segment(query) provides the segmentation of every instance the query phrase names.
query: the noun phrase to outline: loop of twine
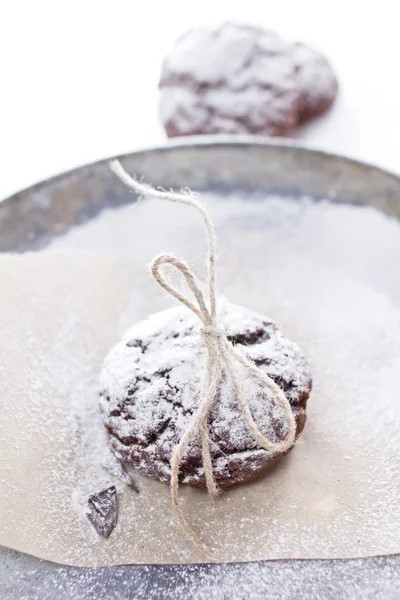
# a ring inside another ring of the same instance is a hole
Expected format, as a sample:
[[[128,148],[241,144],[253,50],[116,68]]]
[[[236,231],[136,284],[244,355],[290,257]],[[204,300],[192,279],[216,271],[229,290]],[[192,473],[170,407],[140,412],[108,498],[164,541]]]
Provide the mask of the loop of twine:
[[[198,282],[187,262],[169,254],[162,254],[153,259],[151,266],[151,272],[157,283],[194,313],[201,322],[200,332],[207,351],[206,366],[197,408],[190,423],[173,452],[171,460],[171,491],[173,507],[182,528],[201,552],[211,557],[211,551],[200,539],[185,519],[178,499],[179,472],[183,457],[191,441],[195,438],[200,438],[202,449],[202,459],[207,489],[212,496],[216,496],[221,492],[214,477],[208,427],[208,419],[217,397],[223,373],[228,375],[232,383],[241,412],[248,428],[259,445],[268,451],[277,452],[284,452],[294,444],[296,431],[295,419],[289,403],[283,392],[271,378],[241,353],[227,338],[223,327],[218,323],[216,311],[216,292],[215,259],[216,239],[212,222],[204,204],[188,190],[177,193],[157,190],[148,185],[139,183],[126,172],[117,160],[110,162],[110,169],[128,186],[142,196],[188,205],[199,211],[203,218],[207,234],[208,246],[207,264],[208,305]],[[287,434],[285,439],[279,442],[269,441],[259,430],[251,414],[246,393],[237,373],[237,364],[245,368],[250,376],[270,391],[276,403],[284,412],[287,424]],[[197,306],[164,278],[161,272],[162,265],[169,265],[180,271],[197,302]]]

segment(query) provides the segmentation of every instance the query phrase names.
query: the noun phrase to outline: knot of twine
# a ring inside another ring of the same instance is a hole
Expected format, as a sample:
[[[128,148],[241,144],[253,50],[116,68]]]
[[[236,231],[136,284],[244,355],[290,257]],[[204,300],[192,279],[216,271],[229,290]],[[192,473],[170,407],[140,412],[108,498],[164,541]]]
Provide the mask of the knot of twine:
[[[206,207],[191,191],[185,189],[180,193],[157,190],[146,184],[141,184],[129,175],[118,161],[112,161],[109,168],[127,185],[140,195],[190,206],[199,211],[203,218],[208,238],[208,252],[206,260],[207,269],[208,303],[193,272],[186,261],[169,254],[162,254],[154,258],[150,266],[152,275],[159,285],[194,313],[201,322],[200,332],[207,351],[206,365],[197,407],[189,424],[181,439],[174,449],[171,460],[171,491],[174,510],[183,529],[200,551],[210,557],[210,550],[199,538],[185,519],[178,499],[179,472],[183,457],[191,441],[195,438],[200,438],[202,449],[202,459],[207,489],[213,497],[221,493],[214,476],[210,447],[209,428],[209,415],[216,402],[223,374],[227,374],[231,381],[246,425],[259,445],[266,450],[273,452],[284,452],[294,444],[296,429],[295,419],[289,403],[283,392],[273,380],[246,357],[228,340],[223,326],[218,322],[216,307],[216,287],[215,266],[216,240],[214,228]],[[287,433],[284,440],[277,442],[269,441],[259,430],[251,414],[246,393],[237,372],[237,364],[245,368],[248,375],[270,391],[274,401],[282,410],[285,416],[287,427]],[[163,265],[169,265],[180,271],[197,301],[196,305],[163,277],[160,270]]]
[[[221,338],[226,337],[225,329],[223,327],[219,325],[215,326],[211,325],[205,325],[200,328],[200,334],[204,336],[208,336],[216,338]]]

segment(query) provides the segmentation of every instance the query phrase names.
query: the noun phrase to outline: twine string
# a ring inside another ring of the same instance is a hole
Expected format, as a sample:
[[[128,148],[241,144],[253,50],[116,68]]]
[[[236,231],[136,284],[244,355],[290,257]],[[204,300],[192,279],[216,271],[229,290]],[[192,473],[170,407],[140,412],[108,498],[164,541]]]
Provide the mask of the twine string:
[[[157,190],[146,184],[140,183],[128,174],[116,159],[110,163],[111,170],[129,187],[141,196],[182,204],[193,207],[202,215],[207,235],[208,251],[206,260],[207,274],[208,306],[198,281],[187,262],[170,254],[161,254],[153,259],[150,266],[153,278],[166,291],[193,312],[201,322],[200,332],[207,352],[205,370],[197,407],[189,424],[181,439],[174,449],[171,460],[171,491],[173,507],[181,527],[202,553],[211,556],[210,550],[195,533],[187,521],[182,511],[178,496],[180,467],[187,448],[193,439],[200,438],[202,450],[202,458],[207,490],[213,497],[221,493],[214,476],[209,434],[209,418],[211,411],[217,400],[222,377],[225,373],[231,380],[241,412],[248,428],[259,445],[270,452],[285,452],[295,443],[296,425],[293,413],[284,393],[272,379],[239,351],[227,338],[224,329],[217,319],[216,302],[216,238],[214,228],[206,207],[197,196],[187,189],[177,193],[170,191]],[[286,439],[276,442],[267,439],[258,428],[251,414],[247,396],[237,369],[238,364],[246,369],[249,377],[254,379],[269,390],[275,403],[283,410],[287,425]],[[175,268],[182,274],[198,305],[196,305],[164,277],[161,270],[164,265]]]

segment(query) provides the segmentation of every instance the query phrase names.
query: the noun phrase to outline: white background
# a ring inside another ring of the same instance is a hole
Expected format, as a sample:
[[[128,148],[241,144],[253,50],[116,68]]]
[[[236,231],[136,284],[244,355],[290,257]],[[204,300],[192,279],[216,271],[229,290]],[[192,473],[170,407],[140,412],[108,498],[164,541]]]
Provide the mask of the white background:
[[[0,198],[58,172],[108,156],[164,142],[165,137],[158,119],[157,86],[161,60],[177,36],[190,26],[228,19],[257,23],[276,30],[289,39],[306,41],[324,51],[331,60],[339,76],[341,87],[339,100],[331,113],[295,134],[302,143],[363,159],[400,173],[400,64],[399,8],[397,0],[250,0],[238,2],[199,0],[186,1],[88,0],[0,0],[0,159],[1,163]]]

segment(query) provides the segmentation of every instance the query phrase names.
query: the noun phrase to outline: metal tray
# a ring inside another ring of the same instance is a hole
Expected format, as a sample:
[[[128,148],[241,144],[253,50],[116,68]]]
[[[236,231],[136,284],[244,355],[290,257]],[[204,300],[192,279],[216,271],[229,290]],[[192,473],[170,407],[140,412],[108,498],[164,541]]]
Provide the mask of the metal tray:
[[[140,598],[146,599],[179,598],[226,598],[227,579],[236,598],[304,598],[308,599],[375,598],[396,599],[400,597],[400,556],[382,557],[341,561],[284,561],[223,565],[157,566],[127,566],[92,569],[60,566],[0,547],[0,599],[59,600],[72,600]],[[335,202],[348,202],[372,205],[381,210],[400,217],[400,178],[377,168],[341,157],[292,145],[245,137],[208,137],[176,142],[165,147],[136,152],[119,158],[130,172],[143,175],[155,185],[177,188],[184,186],[206,190],[260,190],[293,196],[306,194],[316,198],[326,197]],[[0,252],[39,250],[67,231],[93,218],[103,210],[131,203],[133,197],[108,169],[106,160],[55,177],[16,194],[0,203]]]

